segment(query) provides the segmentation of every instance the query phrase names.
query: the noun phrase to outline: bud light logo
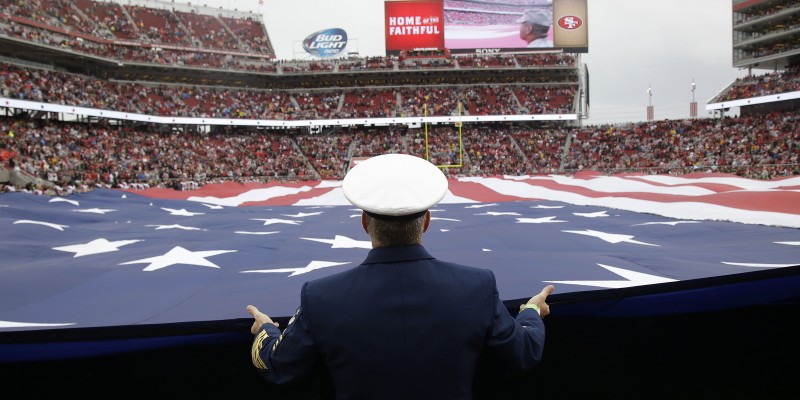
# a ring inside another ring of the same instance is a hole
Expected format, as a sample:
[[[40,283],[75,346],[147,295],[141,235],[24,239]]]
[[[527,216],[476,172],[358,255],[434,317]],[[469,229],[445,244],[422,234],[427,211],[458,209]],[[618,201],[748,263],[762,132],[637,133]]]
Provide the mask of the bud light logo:
[[[313,33],[305,38],[302,45],[305,51],[312,55],[320,57],[332,57],[342,52],[347,47],[347,33],[342,29],[334,28],[320,31]]]
[[[575,16],[563,16],[558,21],[558,25],[562,28],[568,30],[572,30],[577,29],[583,25],[583,21],[579,17]]]

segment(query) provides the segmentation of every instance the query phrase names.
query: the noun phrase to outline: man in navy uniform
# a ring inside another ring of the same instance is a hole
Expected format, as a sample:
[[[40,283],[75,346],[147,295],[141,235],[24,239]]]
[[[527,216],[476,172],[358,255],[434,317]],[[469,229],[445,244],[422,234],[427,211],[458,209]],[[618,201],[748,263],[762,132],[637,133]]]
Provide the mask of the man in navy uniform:
[[[269,382],[280,384],[292,382],[308,375],[315,367],[322,366],[329,372],[337,399],[471,399],[473,383],[480,358],[485,355],[509,372],[529,371],[541,362],[545,336],[544,318],[550,311],[546,300],[554,286],[549,285],[522,306],[514,318],[500,300],[494,274],[490,270],[455,264],[436,259],[422,245],[422,238],[431,221],[430,209],[445,196],[448,184],[444,174],[427,160],[404,154],[385,154],[362,161],[350,170],[343,180],[342,189],[347,200],[362,210],[361,225],[372,241],[372,249],[361,264],[349,270],[305,283],[301,290],[300,306],[283,333],[272,319],[250,304],[245,309],[255,320],[250,330],[255,336],[251,354],[253,364]]]

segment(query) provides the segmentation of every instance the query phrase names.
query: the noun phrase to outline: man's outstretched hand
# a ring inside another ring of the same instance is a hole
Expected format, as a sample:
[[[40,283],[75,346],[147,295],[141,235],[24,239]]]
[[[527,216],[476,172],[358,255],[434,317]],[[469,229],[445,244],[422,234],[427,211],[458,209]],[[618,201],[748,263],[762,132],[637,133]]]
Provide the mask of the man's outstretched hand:
[[[538,307],[539,315],[543,318],[549,314],[550,310],[549,306],[546,302],[547,297],[552,293],[554,289],[554,285],[548,285],[543,288],[541,292],[532,297],[526,304],[522,305],[523,308],[526,305],[534,305]]]
[[[272,321],[269,316],[259,311],[256,307],[252,305],[248,305],[245,310],[254,318],[254,322],[251,328],[251,333],[257,334],[263,324],[268,323],[272,323],[277,327],[280,325],[276,322]]]

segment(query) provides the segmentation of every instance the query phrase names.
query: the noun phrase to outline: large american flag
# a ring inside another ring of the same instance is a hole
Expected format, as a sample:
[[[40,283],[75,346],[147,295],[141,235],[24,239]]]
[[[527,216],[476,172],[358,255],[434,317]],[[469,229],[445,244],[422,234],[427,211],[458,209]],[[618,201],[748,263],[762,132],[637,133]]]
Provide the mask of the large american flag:
[[[0,195],[0,335],[9,332],[149,325],[246,319],[245,306],[252,303],[275,318],[291,316],[299,304],[299,291],[303,282],[357,267],[370,249],[369,239],[360,226],[360,212],[346,201],[337,181],[259,184],[210,184],[192,192],[158,188],[139,191],[101,189],[62,198],[13,192]],[[436,258],[494,270],[503,300],[527,299],[549,283],[555,284],[554,299],[565,302],[588,293],[616,291],[786,268],[800,264],[800,177],[763,181],[722,174],[606,176],[588,172],[572,176],[471,177],[450,180],[448,196],[432,210],[432,222],[423,244]]]

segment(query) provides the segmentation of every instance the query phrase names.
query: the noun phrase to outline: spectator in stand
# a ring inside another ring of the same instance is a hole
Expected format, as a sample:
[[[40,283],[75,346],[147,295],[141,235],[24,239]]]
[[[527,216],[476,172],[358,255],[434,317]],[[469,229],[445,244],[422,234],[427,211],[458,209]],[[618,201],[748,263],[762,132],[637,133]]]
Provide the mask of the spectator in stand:
[[[548,33],[552,24],[552,12],[545,9],[527,9],[517,21],[520,25],[520,38],[526,42],[528,48],[549,48],[553,47],[553,42],[548,37]]]

